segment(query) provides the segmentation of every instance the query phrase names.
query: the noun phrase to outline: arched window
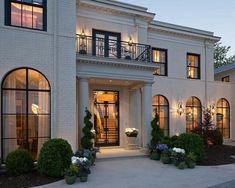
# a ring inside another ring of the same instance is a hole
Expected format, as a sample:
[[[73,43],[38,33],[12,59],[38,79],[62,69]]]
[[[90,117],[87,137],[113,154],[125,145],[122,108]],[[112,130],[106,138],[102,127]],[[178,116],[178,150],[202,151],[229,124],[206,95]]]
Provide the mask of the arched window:
[[[193,96],[189,98],[186,103],[186,132],[191,132],[195,127],[199,126],[202,120],[202,108],[200,100],[196,97]]]
[[[48,80],[39,72],[35,70],[28,68],[23,68],[19,69],[16,69],[7,74],[2,83],[1,89],[2,91],[2,100],[1,98],[2,106],[2,117],[1,122],[2,142],[1,140],[2,148],[2,159],[5,159],[8,153],[18,148],[23,148],[28,150],[31,152],[34,159],[37,159],[37,157],[41,148],[42,144],[50,138],[50,88]]]
[[[222,98],[217,102],[216,111],[216,125],[219,130],[222,134],[224,138],[230,138],[230,107],[229,103],[226,99]]]
[[[169,136],[169,103],[165,96],[159,95],[157,95],[152,98],[152,117],[154,117],[156,112],[159,114],[159,124],[160,128],[164,130],[164,134],[165,136]]]

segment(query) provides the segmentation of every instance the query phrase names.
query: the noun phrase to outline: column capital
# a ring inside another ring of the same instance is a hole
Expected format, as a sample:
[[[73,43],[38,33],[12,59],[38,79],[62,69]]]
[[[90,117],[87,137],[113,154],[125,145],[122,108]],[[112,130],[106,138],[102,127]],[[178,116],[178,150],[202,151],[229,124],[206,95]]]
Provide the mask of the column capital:
[[[151,81],[147,82],[144,82],[144,86],[152,86],[154,82],[155,81]]]
[[[83,82],[88,82],[89,77],[78,77],[79,80]]]

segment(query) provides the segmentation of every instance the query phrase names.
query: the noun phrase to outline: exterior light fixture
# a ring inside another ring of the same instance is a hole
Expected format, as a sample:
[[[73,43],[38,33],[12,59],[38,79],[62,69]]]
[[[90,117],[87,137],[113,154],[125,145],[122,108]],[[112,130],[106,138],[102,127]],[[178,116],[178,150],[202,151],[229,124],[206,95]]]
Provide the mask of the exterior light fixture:
[[[82,39],[85,39],[85,34],[84,29],[82,29],[82,33],[80,35]]]
[[[177,113],[180,115],[184,112],[184,110],[181,102],[178,103]]]
[[[129,39],[128,45],[131,46],[133,45],[133,41],[131,36]]]
[[[216,113],[216,108],[214,103],[212,104],[210,104],[209,107],[210,112],[212,116]]]

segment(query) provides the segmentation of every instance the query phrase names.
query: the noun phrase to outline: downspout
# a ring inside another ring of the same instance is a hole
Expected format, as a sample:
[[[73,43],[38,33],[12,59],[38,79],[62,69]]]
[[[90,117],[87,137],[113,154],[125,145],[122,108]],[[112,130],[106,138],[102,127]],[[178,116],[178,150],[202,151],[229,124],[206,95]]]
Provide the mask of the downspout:
[[[57,18],[58,14],[57,12],[58,2],[56,1],[54,1],[54,7],[53,24],[53,72],[53,96],[53,111],[52,128],[51,127],[52,131],[51,137],[53,138],[59,136],[57,135],[58,131],[55,126],[57,121],[57,110],[56,106],[57,96]]]
[[[206,44],[207,40],[204,41],[205,56],[205,108],[207,108],[208,103],[207,105],[208,101],[207,90],[207,48],[206,50],[207,46]]]

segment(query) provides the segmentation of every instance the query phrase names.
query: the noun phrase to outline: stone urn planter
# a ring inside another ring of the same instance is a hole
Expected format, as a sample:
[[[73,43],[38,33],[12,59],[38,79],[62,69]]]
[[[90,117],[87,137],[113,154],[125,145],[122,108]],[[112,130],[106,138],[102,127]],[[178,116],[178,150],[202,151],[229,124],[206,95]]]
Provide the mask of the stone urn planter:
[[[125,133],[127,137],[127,148],[125,148],[131,150],[138,149],[137,144],[136,145],[137,141],[138,129],[134,128],[126,128]]]

